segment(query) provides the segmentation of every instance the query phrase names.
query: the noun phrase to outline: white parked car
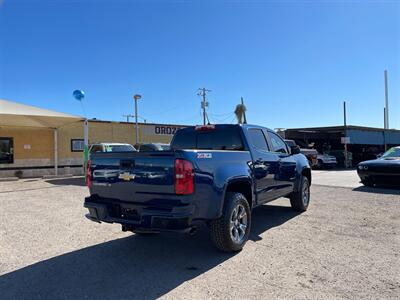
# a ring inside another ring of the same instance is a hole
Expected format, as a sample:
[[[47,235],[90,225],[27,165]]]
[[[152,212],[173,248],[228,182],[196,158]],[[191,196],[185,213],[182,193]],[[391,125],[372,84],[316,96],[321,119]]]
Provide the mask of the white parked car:
[[[318,154],[317,157],[317,163],[316,167],[319,169],[328,168],[333,168],[337,166],[337,161],[336,157],[331,155],[325,154]]]
[[[89,151],[89,155],[90,153],[99,152],[124,152],[137,151],[133,145],[125,143],[95,143],[90,146]]]

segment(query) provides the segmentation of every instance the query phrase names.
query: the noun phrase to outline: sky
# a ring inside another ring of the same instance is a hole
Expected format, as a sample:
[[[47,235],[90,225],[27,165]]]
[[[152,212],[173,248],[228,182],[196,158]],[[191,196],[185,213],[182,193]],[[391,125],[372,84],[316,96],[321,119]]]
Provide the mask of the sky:
[[[152,1],[124,1],[120,0],[108,1],[71,0],[45,1],[0,0],[0,98],[67,113],[105,120],[124,121],[123,114],[134,114],[133,94],[141,94],[138,115],[148,122],[175,124],[201,124],[202,120],[198,87],[210,88],[208,116],[212,123],[235,123],[233,111],[243,96],[246,105],[248,122],[272,128],[288,128],[339,125],[343,124],[342,102],[347,100],[348,124],[378,127],[383,127],[384,87],[384,70],[388,69],[390,112],[390,128],[400,128],[400,1]],[[84,110],[71,94],[76,88],[85,91]]]

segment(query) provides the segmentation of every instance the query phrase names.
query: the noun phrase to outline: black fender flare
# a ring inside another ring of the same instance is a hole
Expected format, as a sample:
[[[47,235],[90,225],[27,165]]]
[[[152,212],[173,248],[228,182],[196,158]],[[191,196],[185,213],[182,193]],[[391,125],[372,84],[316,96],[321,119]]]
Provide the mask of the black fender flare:
[[[301,176],[305,176],[308,178],[310,186],[312,181],[312,177],[311,168],[308,166],[303,166],[299,172],[298,172],[294,188],[294,191],[298,191],[299,190],[301,181],[299,180],[303,177]]]
[[[245,176],[240,176],[228,179],[224,187],[223,196],[220,207],[220,215],[222,214],[225,203],[226,193],[228,192],[228,188],[236,183],[243,183],[250,186],[250,193],[247,193],[244,195],[249,202],[251,209],[254,205],[255,207],[254,185],[252,178]],[[240,193],[240,190],[236,191]],[[248,197],[252,197],[249,200]]]

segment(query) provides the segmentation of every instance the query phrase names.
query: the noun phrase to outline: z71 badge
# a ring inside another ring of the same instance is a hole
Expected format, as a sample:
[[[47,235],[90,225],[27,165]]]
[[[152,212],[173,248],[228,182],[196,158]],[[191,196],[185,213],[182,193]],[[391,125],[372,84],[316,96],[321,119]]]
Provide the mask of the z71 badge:
[[[212,158],[212,153],[197,153],[197,158],[200,159],[208,159]]]

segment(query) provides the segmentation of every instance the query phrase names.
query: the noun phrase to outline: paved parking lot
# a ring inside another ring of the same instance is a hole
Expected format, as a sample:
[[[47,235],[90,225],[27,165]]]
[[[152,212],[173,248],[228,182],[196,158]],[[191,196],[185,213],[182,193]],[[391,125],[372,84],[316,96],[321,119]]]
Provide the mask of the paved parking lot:
[[[150,237],[143,237],[121,232],[119,225],[99,224],[85,220],[82,201],[87,192],[80,178],[57,180],[30,180],[0,183],[0,299],[82,299],[99,299],[124,298],[153,299],[158,297],[188,299],[224,298],[269,299],[274,298],[307,299],[365,299],[398,299],[400,292],[400,265],[399,261],[400,237],[400,191],[389,189],[370,189],[358,186],[342,188],[329,186],[337,183],[329,180],[334,173],[315,172],[313,180],[317,185],[312,186],[312,201],[308,211],[298,215],[291,210],[287,199],[282,199],[254,210],[252,237],[243,251],[237,254],[223,254],[216,251],[210,243],[206,229],[202,227],[197,235],[163,234]]]
[[[357,188],[362,186],[356,170],[350,169],[352,170],[348,170],[342,169],[344,170],[313,170],[313,180],[314,184],[328,186],[338,187],[342,187]]]

